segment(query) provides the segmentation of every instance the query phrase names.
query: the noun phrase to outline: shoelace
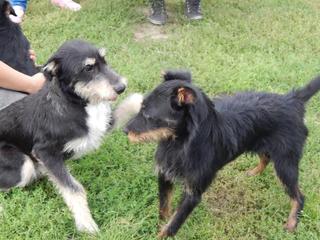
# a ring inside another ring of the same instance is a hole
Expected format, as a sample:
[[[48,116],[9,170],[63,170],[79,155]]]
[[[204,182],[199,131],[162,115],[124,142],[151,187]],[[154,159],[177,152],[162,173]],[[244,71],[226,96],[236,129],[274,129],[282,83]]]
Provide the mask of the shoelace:
[[[197,10],[200,14],[201,10],[200,1],[194,1],[194,4],[193,2],[192,7],[195,6],[197,6]],[[190,0],[186,0],[187,10],[188,13],[192,12],[191,11]]]
[[[165,12],[164,1],[160,0],[155,0],[154,2],[153,0],[152,7],[152,11],[154,14],[156,8],[157,11],[159,8],[161,13]]]

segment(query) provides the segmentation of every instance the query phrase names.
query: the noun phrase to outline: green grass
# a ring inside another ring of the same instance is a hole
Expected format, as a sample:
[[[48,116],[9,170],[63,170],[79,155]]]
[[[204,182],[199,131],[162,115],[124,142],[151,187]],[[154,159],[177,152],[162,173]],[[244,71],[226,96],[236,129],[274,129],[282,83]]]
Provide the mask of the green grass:
[[[320,71],[320,30],[320,5],[318,0],[203,0],[204,21],[190,23],[183,17],[183,1],[168,0],[168,8],[172,13],[169,24],[158,29],[169,38],[162,40],[150,40],[136,41],[133,33],[147,22],[141,9],[147,6],[147,1],[137,0],[81,0],[82,10],[77,13],[59,10],[51,6],[49,1],[31,0],[23,28],[38,56],[38,62],[43,63],[66,39],[83,38],[108,49],[108,59],[112,66],[129,79],[128,92],[147,92],[159,83],[161,69],[183,67],[192,69],[195,83],[209,94],[230,93],[241,90],[262,90],[284,93],[294,87],[301,86]],[[87,188],[89,203],[94,217],[101,229],[101,234],[95,237],[77,233],[71,214],[54,188],[47,180],[43,180],[25,189],[15,189],[8,193],[0,193],[0,201],[4,209],[0,214],[0,239],[156,239],[158,220],[157,182],[153,170],[155,145],[131,145],[120,131],[108,136],[100,149],[78,161],[68,163],[72,173]],[[221,171],[215,182],[206,194],[201,204],[182,227],[175,239],[320,239],[320,94],[310,101],[305,118],[310,131],[300,169],[300,185],[306,196],[306,204],[297,232],[293,234],[286,233],[282,228],[290,209],[289,200],[276,178],[271,166],[260,176],[251,178],[245,176],[244,172],[258,163],[257,157],[244,155]]]

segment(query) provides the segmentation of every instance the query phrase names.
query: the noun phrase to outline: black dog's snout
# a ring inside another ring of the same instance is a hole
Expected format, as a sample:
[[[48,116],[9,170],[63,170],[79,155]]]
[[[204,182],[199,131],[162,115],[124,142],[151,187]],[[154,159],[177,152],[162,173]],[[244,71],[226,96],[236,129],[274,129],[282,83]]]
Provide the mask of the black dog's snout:
[[[124,92],[126,88],[126,85],[122,83],[119,84],[115,86],[114,87],[115,92],[118,94],[120,94]]]

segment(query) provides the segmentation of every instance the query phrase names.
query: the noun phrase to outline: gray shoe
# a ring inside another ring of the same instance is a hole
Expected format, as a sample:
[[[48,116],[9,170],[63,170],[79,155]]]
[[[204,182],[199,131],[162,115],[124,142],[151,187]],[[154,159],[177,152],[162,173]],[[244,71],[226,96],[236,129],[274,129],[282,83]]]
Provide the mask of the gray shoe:
[[[193,20],[199,20],[203,18],[201,11],[200,2],[200,0],[186,0],[185,11],[185,15],[186,15],[188,19]]]
[[[167,19],[167,15],[165,7],[165,3],[164,0],[151,0],[151,8],[152,12],[148,19],[153,24],[158,25],[162,25],[166,23]]]

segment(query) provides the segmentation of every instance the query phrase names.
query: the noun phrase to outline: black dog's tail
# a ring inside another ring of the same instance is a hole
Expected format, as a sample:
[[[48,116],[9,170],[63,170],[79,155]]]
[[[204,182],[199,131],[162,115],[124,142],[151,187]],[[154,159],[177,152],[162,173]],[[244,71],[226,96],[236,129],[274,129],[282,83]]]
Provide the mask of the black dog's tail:
[[[295,96],[303,101],[303,102],[307,102],[310,98],[320,90],[320,76],[318,76],[315,78],[306,85],[306,86],[296,90],[295,92]]]

